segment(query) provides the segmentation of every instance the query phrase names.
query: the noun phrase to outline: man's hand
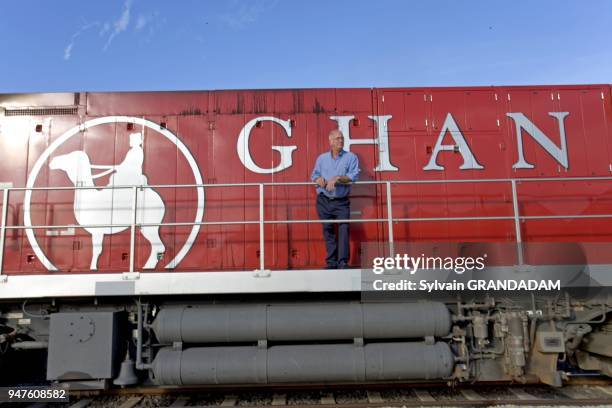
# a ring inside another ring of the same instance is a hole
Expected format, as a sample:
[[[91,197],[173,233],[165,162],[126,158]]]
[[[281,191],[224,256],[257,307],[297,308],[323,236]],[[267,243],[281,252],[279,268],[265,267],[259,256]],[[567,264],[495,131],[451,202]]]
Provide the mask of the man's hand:
[[[335,185],[338,181],[339,177],[338,176],[334,176],[336,177],[332,177],[330,180],[329,179],[326,185],[326,190],[330,192],[334,190],[335,186]]]
[[[335,187],[336,182],[337,183],[342,184],[347,184],[351,183],[351,179],[349,177],[345,176],[335,176],[330,179],[326,184],[326,190],[331,192]]]
[[[324,188],[325,188],[326,183],[322,176],[318,178],[315,181],[315,182],[319,187]]]

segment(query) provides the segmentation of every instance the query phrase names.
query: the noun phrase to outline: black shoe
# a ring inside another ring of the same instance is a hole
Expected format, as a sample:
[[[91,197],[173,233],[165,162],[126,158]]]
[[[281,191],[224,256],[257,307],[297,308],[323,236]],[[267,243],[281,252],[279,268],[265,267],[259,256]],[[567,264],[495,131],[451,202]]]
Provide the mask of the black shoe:
[[[351,269],[349,265],[345,264],[341,264],[343,265],[339,265],[337,269]]]
[[[324,268],[327,270],[334,270],[339,268],[335,265],[328,265]]]

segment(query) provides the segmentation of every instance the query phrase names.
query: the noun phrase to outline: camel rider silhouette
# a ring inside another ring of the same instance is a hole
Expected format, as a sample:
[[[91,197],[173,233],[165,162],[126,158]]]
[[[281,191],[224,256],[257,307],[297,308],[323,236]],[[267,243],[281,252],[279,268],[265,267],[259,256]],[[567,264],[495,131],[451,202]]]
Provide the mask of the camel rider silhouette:
[[[107,170],[92,177],[97,178],[102,177],[110,173],[115,173],[110,176],[109,185],[121,186],[136,185],[148,185],[148,178],[143,174],[142,169],[144,158],[144,153],[142,147],[143,138],[141,133],[132,133],[129,137],[130,148],[121,164],[115,166],[99,165],[90,166],[95,169],[105,169]]]

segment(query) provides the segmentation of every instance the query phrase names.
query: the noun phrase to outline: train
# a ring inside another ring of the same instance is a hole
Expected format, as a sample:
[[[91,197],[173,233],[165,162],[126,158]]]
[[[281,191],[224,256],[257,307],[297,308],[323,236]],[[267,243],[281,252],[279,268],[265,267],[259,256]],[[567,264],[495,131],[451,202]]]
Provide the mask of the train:
[[[612,375],[612,277],[612,86],[592,85],[419,88],[231,90],[159,92],[96,92],[0,94],[0,188],[2,192],[0,247],[0,360],[7,384],[27,356],[37,355],[36,374],[45,381],[86,389],[156,385],[242,385],[404,382],[538,382],[561,387],[570,376]],[[361,172],[350,188],[350,219],[326,221],[350,224],[350,261],[348,269],[325,269],[325,244],[316,210],[316,190],[311,175],[317,156],[329,150],[328,133],[336,128],[344,134],[344,149],[357,155]]]

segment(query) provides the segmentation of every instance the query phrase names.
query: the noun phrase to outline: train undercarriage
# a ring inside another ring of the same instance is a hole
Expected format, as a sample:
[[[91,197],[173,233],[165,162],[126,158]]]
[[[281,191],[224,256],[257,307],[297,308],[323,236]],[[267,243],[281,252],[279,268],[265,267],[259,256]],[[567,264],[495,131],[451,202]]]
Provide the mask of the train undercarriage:
[[[452,383],[502,381],[522,383],[538,382],[560,387],[569,376],[612,375],[612,297],[606,293],[584,299],[560,291],[556,296],[527,295],[523,298],[499,295],[470,295],[412,301],[365,301],[352,294],[309,294],[239,297],[150,297],[37,300],[1,306],[0,362],[6,383],[24,380],[13,375],[32,356],[37,356],[39,364],[33,363],[29,374],[44,381],[66,383],[75,388],[106,388],[114,386],[159,385],[253,385],[295,383],[349,383],[435,381]]]

